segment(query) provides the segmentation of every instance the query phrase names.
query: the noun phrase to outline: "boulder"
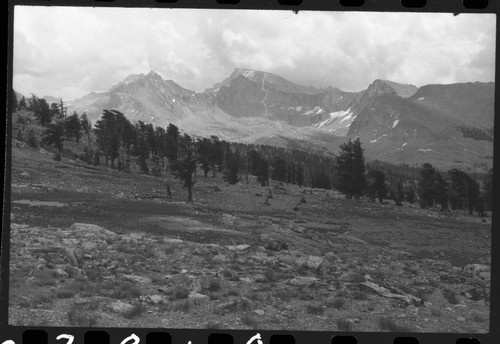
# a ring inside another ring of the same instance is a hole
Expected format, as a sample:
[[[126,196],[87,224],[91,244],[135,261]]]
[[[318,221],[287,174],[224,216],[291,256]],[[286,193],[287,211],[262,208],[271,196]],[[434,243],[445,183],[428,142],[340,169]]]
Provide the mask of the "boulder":
[[[366,281],[359,284],[362,288],[380,295],[384,297],[396,299],[403,301],[408,304],[419,304],[421,300],[413,295],[405,294],[395,294],[388,290],[387,288],[380,286],[372,282]]]
[[[131,310],[134,306],[128,303],[121,301],[117,301],[111,304],[111,308],[113,311],[113,312],[121,314],[125,313]]]
[[[133,275],[123,275],[125,278],[131,281],[141,284],[149,284],[152,282],[150,278],[141,276]]]
[[[309,256],[305,257],[300,257],[295,261],[295,265],[312,269],[317,269],[323,264],[324,260],[324,259],[318,256]]]
[[[225,255],[221,254],[217,254],[219,255],[214,256],[212,259],[213,262],[218,263],[222,263],[227,261],[228,260]]]
[[[318,278],[312,277],[306,277],[300,276],[292,279],[288,282],[292,285],[299,286],[308,286],[316,283],[320,280]]]
[[[120,236],[116,233],[106,229],[97,225],[84,223],[73,223],[70,228],[71,230],[76,231],[85,235],[85,236],[94,235],[100,235],[110,237],[116,237]]]
[[[227,249],[231,251],[242,251],[247,249],[251,246],[247,244],[240,244],[242,245],[230,246],[226,246]]]

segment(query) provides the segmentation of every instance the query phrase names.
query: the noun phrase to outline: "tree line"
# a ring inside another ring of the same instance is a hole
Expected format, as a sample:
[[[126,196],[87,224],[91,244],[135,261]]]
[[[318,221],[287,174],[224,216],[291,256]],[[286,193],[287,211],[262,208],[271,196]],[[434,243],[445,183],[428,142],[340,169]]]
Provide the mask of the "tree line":
[[[269,180],[309,187],[327,189],[334,188],[345,194],[347,198],[359,199],[364,195],[373,201],[391,199],[399,206],[404,201],[419,204],[422,208],[461,209],[470,213],[476,211],[482,215],[486,209],[491,209],[492,197],[491,187],[493,175],[490,168],[481,188],[479,182],[464,172],[457,169],[441,172],[428,163],[416,168],[403,164],[397,165],[376,161],[365,161],[363,149],[359,138],[341,144],[337,155],[329,156],[293,149],[263,145],[238,143],[221,140],[216,136],[206,137],[194,137],[180,131],[173,123],[164,128],[140,121],[132,123],[118,110],[104,110],[99,120],[93,126],[85,114],[66,115],[63,102],[50,104],[34,95],[27,100],[23,97],[19,103],[13,103],[16,110],[25,109],[32,112],[39,124],[46,128],[41,141],[44,145],[54,146],[61,154],[65,140],[73,140],[78,143],[85,136],[86,144],[84,160],[90,164],[101,165],[129,172],[133,159],[142,173],[160,176],[168,171],[181,180],[188,191],[188,201],[193,199],[192,189],[195,182],[197,171],[201,170],[205,178],[221,173],[227,183],[249,182],[249,176],[254,176],[259,184],[264,187],[269,186]],[[92,147],[92,136],[95,137],[95,147]]]

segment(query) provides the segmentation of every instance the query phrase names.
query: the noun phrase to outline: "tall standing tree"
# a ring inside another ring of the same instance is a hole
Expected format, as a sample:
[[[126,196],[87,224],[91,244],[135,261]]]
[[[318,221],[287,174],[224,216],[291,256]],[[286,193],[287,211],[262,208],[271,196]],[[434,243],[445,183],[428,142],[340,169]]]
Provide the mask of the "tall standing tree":
[[[49,105],[45,99],[36,97],[35,95],[32,95],[30,102],[30,108],[34,113],[35,118],[37,119],[42,126],[47,126],[52,120],[52,113]]]
[[[64,122],[65,124],[66,133],[68,137],[72,137],[76,140],[77,144],[82,136],[81,129],[82,128],[79,115],[75,111],[72,115],[66,118]]]
[[[345,194],[348,199],[353,199],[351,198],[359,199],[362,194],[365,187],[365,168],[364,155],[359,138],[358,138],[353,141],[350,139],[341,145],[339,153],[336,159],[336,187]]]
[[[488,171],[484,180],[483,187],[482,187],[485,210],[492,210],[493,208],[493,170],[491,167]]]
[[[100,148],[105,158],[106,166],[108,166],[108,161],[111,160],[111,168],[115,168],[115,159],[119,157],[120,140],[120,136],[118,123],[117,119],[116,114],[109,110],[103,110],[103,112],[100,120],[97,121],[94,130],[96,134],[98,147]]]
[[[231,152],[227,158],[226,169],[225,167],[224,174],[224,180],[228,182],[229,184],[233,185],[239,182],[240,178],[240,171],[241,159],[240,154],[238,150],[234,151],[236,152]]]
[[[18,109],[27,109],[27,107],[26,100],[24,96],[22,96],[21,100],[20,100],[18,105]]]
[[[418,189],[417,191],[419,196],[420,202],[420,207],[424,208],[434,207],[434,192],[435,188],[434,186],[436,170],[432,165],[428,163],[424,163],[420,171],[420,177],[418,185]]]
[[[11,89],[10,93],[11,99],[12,109],[13,113],[15,111],[19,108],[19,104],[16,93],[14,90],[15,89]]]
[[[183,135],[185,136],[179,137],[179,142],[178,159],[172,162],[171,167],[175,177],[180,179],[183,183],[183,187],[187,188],[188,192],[188,202],[193,202],[193,191],[192,191],[194,183],[193,178],[193,174],[196,169],[196,160],[194,143],[192,139],[189,135],[185,134]]]
[[[41,142],[42,144],[56,147],[59,153],[62,153],[64,142],[64,137],[65,133],[64,128],[64,123],[61,121],[57,121],[57,122],[49,124],[44,132]]]
[[[366,193],[369,198],[374,202],[377,197],[379,200],[379,202],[383,202],[383,200],[386,196],[387,190],[385,183],[385,174],[382,170],[378,169],[370,169],[367,174],[366,189]]]
[[[83,132],[87,137],[88,145],[88,149],[91,150],[91,137],[90,135],[92,126],[90,121],[86,113],[83,113],[81,116],[80,121]]]

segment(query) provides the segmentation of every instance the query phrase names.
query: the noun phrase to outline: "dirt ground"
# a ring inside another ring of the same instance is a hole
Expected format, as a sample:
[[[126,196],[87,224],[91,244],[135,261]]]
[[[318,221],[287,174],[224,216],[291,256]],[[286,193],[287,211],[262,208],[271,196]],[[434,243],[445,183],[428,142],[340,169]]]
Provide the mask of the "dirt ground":
[[[187,192],[170,176],[160,178],[99,168],[65,158],[59,163],[47,152],[13,146],[11,220],[10,324],[18,325],[191,328],[236,329],[432,332],[489,332],[490,259],[491,220],[458,213],[446,216],[438,211],[423,210],[414,204],[394,205],[348,200],[335,191],[274,184],[264,189],[252,178],[230,187],[219,178],[197,176],[193,203],[185,203]],[[173,189],[171,198],[166,195],[166,183]],[[270,191],[269,206],[265,202]]]

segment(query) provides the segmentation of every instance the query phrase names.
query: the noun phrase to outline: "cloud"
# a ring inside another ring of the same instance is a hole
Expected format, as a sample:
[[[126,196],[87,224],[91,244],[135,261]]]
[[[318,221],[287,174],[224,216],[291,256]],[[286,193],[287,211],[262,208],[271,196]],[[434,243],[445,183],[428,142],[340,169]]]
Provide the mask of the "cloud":
[[[312,12],[264,11],[93,8],[63,7],[16,7],[14,21],[14,88],[22,93],[47,94],[68,99],[79,97],[93,91],[106,90],[132,73],[146,73],[153,69],[166,79],[172,79],[184,87],[200,92],[227,77],[235,67],[246,67],[278,74],[294,82],[317,86],[333,85],[345,90],[362,90],[377,78],[418,85],[473,81],[494,81],[496,16],[487,14],[464,14],[457,16],[449,14],[415,13]]]

